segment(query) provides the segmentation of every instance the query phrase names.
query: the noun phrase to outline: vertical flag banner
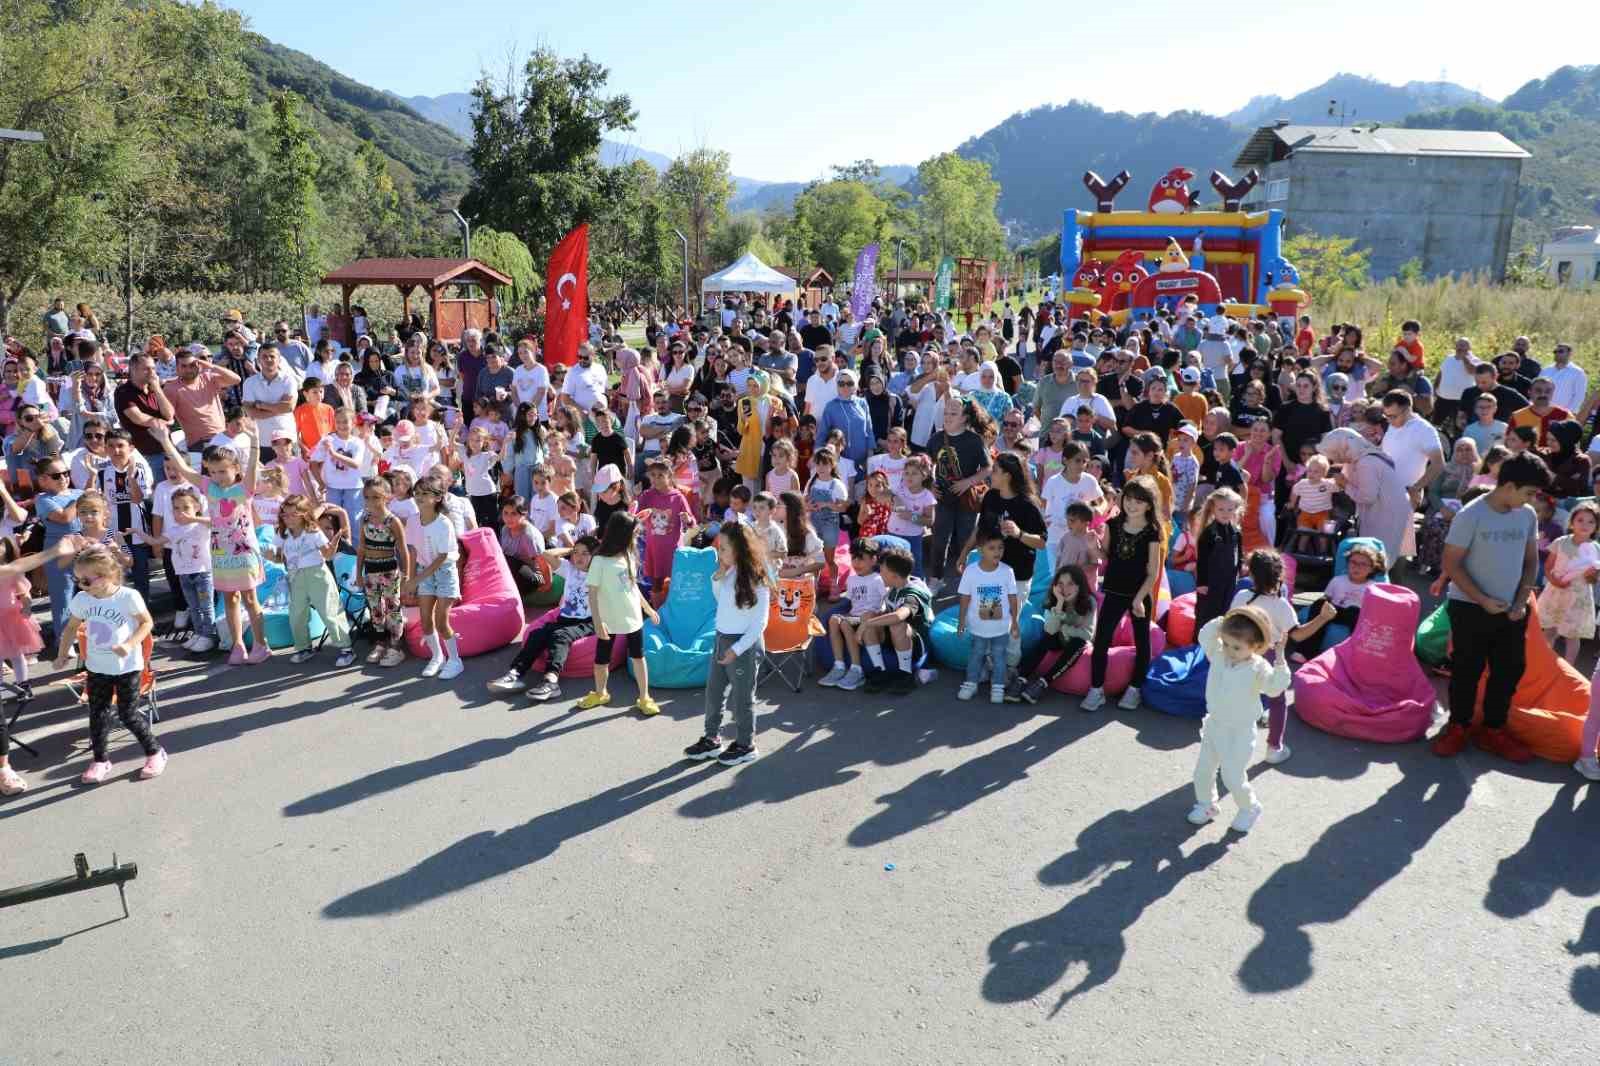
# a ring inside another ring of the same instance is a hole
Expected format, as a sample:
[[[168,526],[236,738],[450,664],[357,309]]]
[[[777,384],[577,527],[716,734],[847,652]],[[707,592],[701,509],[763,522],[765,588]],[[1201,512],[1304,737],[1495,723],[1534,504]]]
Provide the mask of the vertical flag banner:
[[[875,274],[880,245],[875,242],[863,247],[858,254],[855,264],[851,291],[850,308],[854,319],[858,322],[863,321],[870,311],[872,301],[876,291]]]
[[[575,363],[578,344],[587,339],[587,311],[588,225],[583,223],[571,231],[555,247],[548,262],[546,287],[544,352],[547,365],[557,363],[569,366]]]
[[[996,263],[991,259],[987,264],[983,284],[983,303],[986,308],[995,302],[997,278]]]
[[[946,256],[940,261],[937,271],[935,285],[935,308],[941,311],[949,310],[951,306],[953,273],[955,264],[953,256]]]

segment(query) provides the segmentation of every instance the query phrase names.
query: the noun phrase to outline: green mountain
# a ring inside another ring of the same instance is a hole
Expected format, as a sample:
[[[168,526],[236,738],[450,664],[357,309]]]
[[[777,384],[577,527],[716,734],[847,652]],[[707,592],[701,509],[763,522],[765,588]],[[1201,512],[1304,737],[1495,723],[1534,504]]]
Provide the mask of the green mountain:
[[[468,185],[469,172],[465,162],[466,144],[456,135],[391,94],[357,83],[309,56],[252,33],[242,58],[252,77],[251,97],[261,103],[275,90],[288,88],[303,98],[312,113],[310,122],[324,138],[353,150],[361,140],[371,140],[392,164],[389,170],[399,184],[412,186],[419,200],[439,206],[454,206]]]
[[[1288,99],[1275,95],[1256,96],[1243,107],[1222,117],[1232,124],[1251,128],[1283,119],[1299,124],[1327,124],[1329,120],[1360,121],[1394,122],[1420,111],[1471,105],[1494,104],[1493,100],[1454,83],[1413,81],[1398,86],[1355,75],[1338,74],[1322,84]]]

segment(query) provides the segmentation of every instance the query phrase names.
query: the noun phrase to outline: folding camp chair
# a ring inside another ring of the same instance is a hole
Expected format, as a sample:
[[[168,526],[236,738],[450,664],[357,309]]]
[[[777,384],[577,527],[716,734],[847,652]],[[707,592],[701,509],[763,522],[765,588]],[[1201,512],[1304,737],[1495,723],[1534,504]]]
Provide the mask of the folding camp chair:
[[[21,714],[33,697],[31,686],[19,685],[9,681],[0,681],[0,714],[4,714],[4,703],[14,701],[15,705],[10,712],[7,722],[7,730],[13,743],[36,757],[40,756],[38,750],[28,743],[16,736],[16,723]]]
[[[153,636],[145,636],[143,643],[144,664],[136,697],[136,709],[142,705],[152,725],[160,721],[159,705],[155,671],[152,658],[154,643]],[[87,703],[87,673],[80,673],[67,682],[68,687],[79,703]],[[79,631],[79,661],[87,662],[87,632]]]
[[[799,694],[810,671],[810,649],[813,638],[825,635],[825,631],[815,616],[816,584],[814,576],[779,579],[769,607],[769,616],[763,639],[764,649],[757,673],[757,687],[775,676],[794,692]]]
[[[357,640],[375,640],[378,635],[373,627],[366,593],[355,582],[355,558],[353,554],[339,553],[329,562],[342,608],[346,615],[352,643]],[[325,628],[323,634],[314,643],[315,650],[321,650],[328,638],[328,632]]]

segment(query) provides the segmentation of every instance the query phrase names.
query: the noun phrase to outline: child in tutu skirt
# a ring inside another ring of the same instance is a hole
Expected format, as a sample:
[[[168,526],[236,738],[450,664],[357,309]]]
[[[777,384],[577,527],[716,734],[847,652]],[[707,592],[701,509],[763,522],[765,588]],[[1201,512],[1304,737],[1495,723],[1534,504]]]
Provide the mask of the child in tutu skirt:
[[[28,658],[43,649],[42,631],[30,612],[31,591],[26,573],[0,573],[0,658],[11,667],[14,683],[25,689],[29,681]],[[21,556],[21,549],[14,536],[0,537],[0,565],[15,563]]]

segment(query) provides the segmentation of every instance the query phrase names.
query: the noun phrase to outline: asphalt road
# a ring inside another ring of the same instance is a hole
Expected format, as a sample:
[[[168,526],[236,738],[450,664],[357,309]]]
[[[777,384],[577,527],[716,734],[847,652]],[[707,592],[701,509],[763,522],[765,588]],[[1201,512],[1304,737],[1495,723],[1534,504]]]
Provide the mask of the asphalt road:
[[[41,742],[43,760],[17,754],[34,790],[0,805],[0,884],[66,875],[75,851],[139,863],[126,921],[111,889],[0,911],[1,1064],[110,1058],[127,1063],[1158,1063],[1172,1062],[1395,1063],[1592,1061],[1600,1039],[1600,791],[1551,763],[1514,767],[1475,751],[1447,763],[1423,749],[1350,743],[1291,722],[1292,760],[1255,771],[1266,814],[1250,836],[1187,824],[1196,724],[1146,711],[1081,715],[1067,699],[1034,710],[955,702],[950,678],[900,700],[811,689],[761,714],[762,760],[735,770],[685,763],[677,754],[699,734],[700,693],[671,693],[653,721],[619,709],[574,713],[575,683],[557,706],[490,698],[484,687],[510,652],[475,661],[454,686],[371,668],[332,672],[330,651],[312,672],[278,660],[254,670],[165,663],[161,735],[174,756],[164,779],[136,783],[137,750],[120,734],[117,778],[80,790],[84,720],[58,687],[22,720],[21,736]]]

